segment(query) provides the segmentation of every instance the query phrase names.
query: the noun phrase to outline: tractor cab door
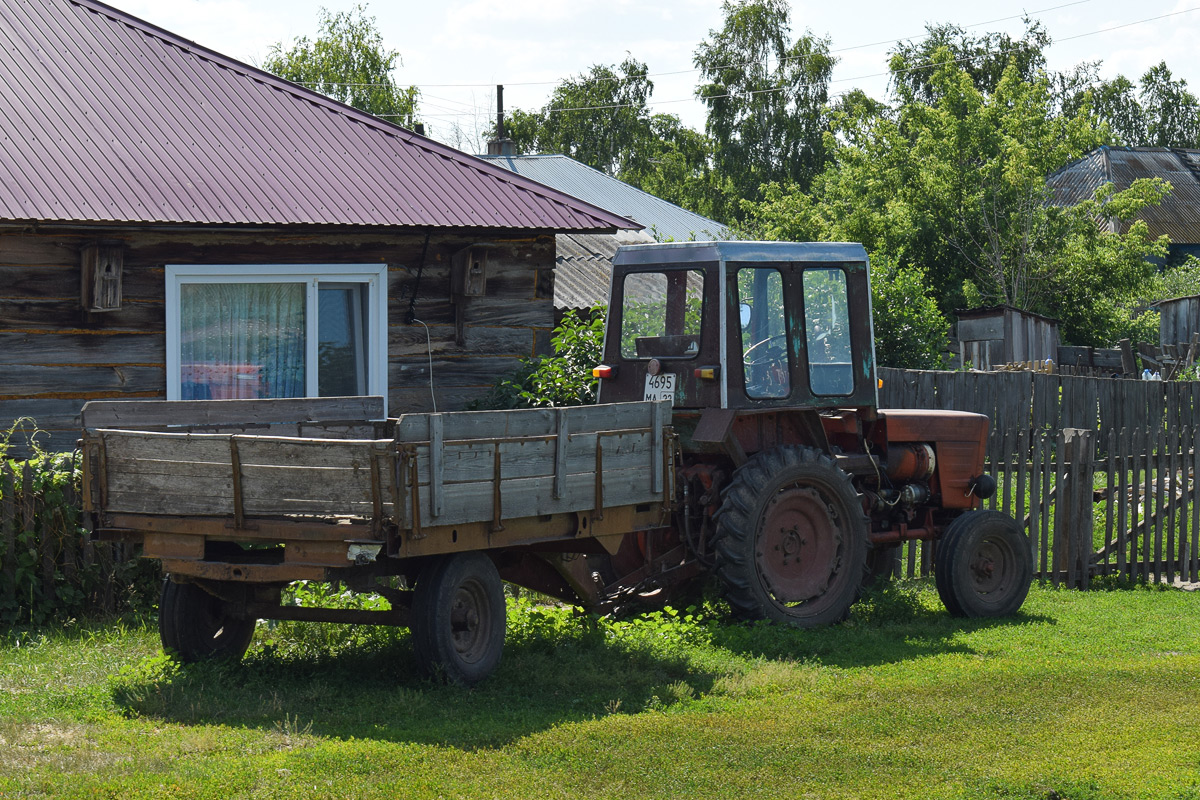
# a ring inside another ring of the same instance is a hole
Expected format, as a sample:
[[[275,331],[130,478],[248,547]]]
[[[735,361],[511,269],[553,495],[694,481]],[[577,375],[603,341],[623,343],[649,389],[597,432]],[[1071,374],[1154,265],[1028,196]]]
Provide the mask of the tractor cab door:
[[[641,400],[671,400],[674,406],[693,407],[720,406],[720,386],[717,380],[720,342],[718,264],[666,264],[647,269],[617,270],[614,274],[604,355],[605,363],[614,367],[610,379],[602,381],[602,402]]]
[[[865,265],[819,263],[730,263],[726,265],[728,318],[737,322],[728,326],[730,377],[728,404],[729,408],[778,407],[825,408],[875,405],[873,350]]]

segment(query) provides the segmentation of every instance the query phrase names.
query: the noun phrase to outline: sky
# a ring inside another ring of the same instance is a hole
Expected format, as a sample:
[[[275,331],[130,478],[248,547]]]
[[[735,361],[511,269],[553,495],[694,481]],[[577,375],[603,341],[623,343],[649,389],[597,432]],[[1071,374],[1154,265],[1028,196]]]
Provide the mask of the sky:
[[[538,109],[561,79],[587,71],[594,64],[618,64],[629,54],[646,63],[653,83],[652,112],[672,113],[697,130],[704,127],[704,108],[693,97],[699,77],[692,62],[696,46],[722,25],[721,3],[714,0],[536,0],[366,0],[368,14],[374,16],[387,48],[399,51],[403,63],[395,76],[402,85],[415,85],[422,91],[418,109],[430,136],[474,152],[495,111],[495,84],[505,84],[505,108]],[[993,0],[987,3],[938,0],[845,0],[841,2],[791,0],[793,38],[806,30],[829,39],[837,61],[830,90],[835,94],[857,87],[882,100],[887,96],[887,53],[897,40],[920,39],[927,23],[956,23],[977,34],[998,30],[1019,36],[1024,13],[1043,22],[1054,43],[1046,53],[1050,70],[1065,70],[1080,62],[1101,60],[1104,78],[1122,74],[1135,80],[1160,60],[1200,94],[1200,59],[1195,58],[1200,37],[1200,0],[1024,0]],[[316,34],[319,9],[350,10],[356,0],[107,0],[120,9],[226,55],[254,65],[260,65],[273,45]]]

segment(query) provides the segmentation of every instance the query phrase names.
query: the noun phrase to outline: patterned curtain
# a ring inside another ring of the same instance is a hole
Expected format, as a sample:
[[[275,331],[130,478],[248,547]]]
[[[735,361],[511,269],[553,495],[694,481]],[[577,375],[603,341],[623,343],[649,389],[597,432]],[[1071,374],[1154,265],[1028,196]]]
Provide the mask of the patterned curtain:
[[[305,283],[196,283],[181,285],[181,399],[228,399],[305,397]]]

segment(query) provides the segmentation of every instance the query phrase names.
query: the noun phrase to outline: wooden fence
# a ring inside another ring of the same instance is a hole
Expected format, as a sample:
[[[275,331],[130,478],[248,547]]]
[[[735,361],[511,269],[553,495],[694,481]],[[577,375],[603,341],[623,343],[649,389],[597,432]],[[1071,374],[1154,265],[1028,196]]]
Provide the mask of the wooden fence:
[[[48,491],[38,488],[35,470],[29,462],[0,462],[0,611],[14,622],[35,620],[59,612],[74,612],[86,609],[110,612],[116,609],[125,598],[118,597],[122,583],[118,576],[127,573],[131,554],[120,543],[94,543],[78,525],[79,505],[78,488],[72,480]],[[64,468],[73,472],[73,462]]]
[[[884,385],[879,401],[882,407],[936,408],[972,411],[988,415],[993,421],[986,465],[1000,489],[985,505],[1006,512],[1023,523],[1035,560],[1035,571],[1046,581],[1085,588],[1099,574],[1153,582],[1200,581],[1200,503],[1194,476],[1200,473],[1200,452],[1195,414],[1200,410],[1200,382],[1157,382],[1025,373],[962,373],[880,370]],[[910,576],[928,574],[932,563],[932,545],[915,544],[907,546],[901,572]]]
[[[1161,427],[1171,430],[1193,425],[1200,412],[1200,381],[1146,381],[1019,372],[974,373],[896,370],[883,368],[878,371],[883,384],[878,396],[880,407],[947,409],[971,411],[990,416],[993,434],[1026,431],[1057,432],[1071,427],[1106,434],[1111,430]],[[1003,455],[990,450],[989,456]]]

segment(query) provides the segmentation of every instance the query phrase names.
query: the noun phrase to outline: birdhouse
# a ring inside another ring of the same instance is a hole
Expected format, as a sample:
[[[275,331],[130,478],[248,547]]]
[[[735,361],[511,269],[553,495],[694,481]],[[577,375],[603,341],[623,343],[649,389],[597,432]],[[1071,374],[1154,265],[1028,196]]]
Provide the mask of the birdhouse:
[[[122,280],[124,248],[122,244],[104,243],[92,243],[81,248],[81,302],[84,309],[91,312],[101,312],[119,310],[122,302]]]

